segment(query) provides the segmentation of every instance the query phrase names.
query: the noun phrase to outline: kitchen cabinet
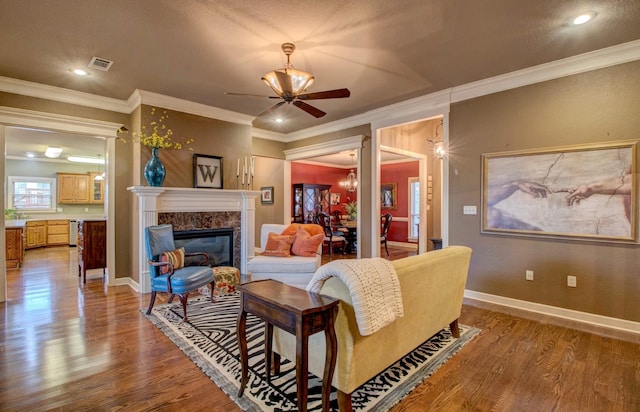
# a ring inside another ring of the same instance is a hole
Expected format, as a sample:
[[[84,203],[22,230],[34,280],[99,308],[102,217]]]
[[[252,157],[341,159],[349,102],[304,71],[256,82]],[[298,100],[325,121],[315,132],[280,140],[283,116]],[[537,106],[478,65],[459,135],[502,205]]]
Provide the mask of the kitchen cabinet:
[[[24,259],[24,254],[23,227],[7,227],[5,231],[6,259],[6,268],[19,268]]]
[[[298,223],[306,222],[311,223],[316,213],[322,211],[329,213],[330,201],[330,191],[331,185],[317,184],[307,184],[301,183],[293,185],[292,197],[293,203],[292,211],[293,215],[293,222]]]
[[[47,220],[47,246],[69,245],[69,220]]]
[[[90,188],[89,181],[89,174],[80,174],[58,173],[57,176],[57,184],[58,204],[89,204],[89,199]]]
[[[26,248],[28,249],[46,246],[47,244],[47,221],[27,221],[26,224]]]
[[[90,188],[89,201],[90,204],[104,204],[104,179],[96,180],[95,177],[100,175],[103,173],[95,172],[89,172],[89,184]]]
[[[83,277],[83,283],[86,283],[86,270],[102,268],[104,276],[106,265],[106,221],[102,220],[78,220],[78,226],[77,243],[79,276]]]

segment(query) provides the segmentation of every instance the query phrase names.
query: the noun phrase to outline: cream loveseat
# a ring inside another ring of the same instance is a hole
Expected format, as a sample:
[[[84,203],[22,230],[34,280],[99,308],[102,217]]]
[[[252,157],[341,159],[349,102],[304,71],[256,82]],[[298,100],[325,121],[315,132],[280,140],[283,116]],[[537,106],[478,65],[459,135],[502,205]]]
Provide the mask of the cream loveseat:
[[[447,248],[397,260],[392,262],[400,283],[404,312],[404,316],[369,336],[363,336],[359,334],[349,292],[344,283],[336,277],[328,278],[319,293],[340,299],[339,310],[335,325],[338,346],[337,359],[332,385],[338,390],[338,402],[342,412],[351,410],[351,393],[360,386],[444,328],[449,326],[455,336],[459,337],[458,323],[472,250],[464,246],[452,246]],[[309,338],[308,355],[309,371],[319,377],[323,376],[325,357],[325,338],[323,333],[317,333]],[[275,327],[273,346],[275,353],[295,362],[296,356],[295,337]]]
[[[272,279],[300,288],[304,289],[307,285],[315,272],[321,266],[321,259],[322,245],[320,245],[318,251],[314,257],[293,256],[287,257],[279,257],[258,255],[249,260],[247,267],[247,271],[251,274],[250,279],[252,281],[268,279]],[[279,234],[281,233],[289,226],[281,224],[263,224],[261,228],[260,252],[264,251],[270,231]]]

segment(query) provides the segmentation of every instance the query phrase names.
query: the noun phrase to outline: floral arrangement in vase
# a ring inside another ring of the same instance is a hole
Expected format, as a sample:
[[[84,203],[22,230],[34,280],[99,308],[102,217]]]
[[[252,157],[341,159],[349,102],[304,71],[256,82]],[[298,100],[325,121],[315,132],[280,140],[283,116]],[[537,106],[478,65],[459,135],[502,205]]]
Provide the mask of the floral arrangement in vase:
[[[357,217],[357,202],[355,199],[354,201],[350,201],[344,204],[344,208],[346,212],[349,216],[349,220],[355,220]]]
[[[165,123],[169,116],[165,109],[157,119],[155,119],[157,109],[153,107],[150,113],[153,119],[148,126],[143,125],[139,133],[133,132],[133,141],[139,143],[144,146],[151,148],[152,154],[151,158],[145,166],[144,171],[145,178],[150,186],[161,186],[166,176],[166,170],[158,155],[159,149],[168,149],[181,150],[184,146],[192,143],[195,139],[186,139],[182,142],[173,140],[173,131]],[[119,136],[119,141],[128,142],[125,138]],[[194,151],[190,147],[189,151]]]

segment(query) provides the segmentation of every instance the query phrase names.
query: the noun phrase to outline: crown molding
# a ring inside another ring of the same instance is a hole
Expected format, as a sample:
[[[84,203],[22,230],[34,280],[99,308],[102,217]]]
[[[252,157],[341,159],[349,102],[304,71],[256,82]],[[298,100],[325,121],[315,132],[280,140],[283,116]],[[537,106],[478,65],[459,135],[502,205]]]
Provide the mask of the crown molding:
[[[136,89],[128,99],[136,105],[130,109],[132,111],[140,104],[144,104],[201,116],[243,125],[251,126],[255,116],[251,116],[190,101],[147,91]]]
[[[454,87],[451,92],[451,103],[458,102],[499,92],[564,77],[630,62],[640,60],[640,40],[637,40],[582,54],[497,76],[464,85]]]
[[[511,89],[634,61],[640,60],[640,39],[505,74],[436,92],[321,125],[286,134],[255,128],[251,130],[252,136],[288,143],[294,141],[364,125],[371,124],[374,129],[426,119],[447,110],[450,104]],[[141,104],[147,104],[244,125],[250,126],[256,117],[142,90],[135,90],[126,101],[47,85],[0,76],[0,91],[128,114],[132,112]]]
[[[287,142],[287,135],[283,133],[271,131],[265,129],[261,129],[253,127],[251,132],[253,137],[261,138],[271,140],[282,142]]]
[[[16,125],[46,129],[72,132],[100,136],[116,136],[118,130],[123,124],[84,118],[51,113],[47,113],[4,106],[0,106],[0,123],[11,125]]]
[[[305,146],[284,151],[285,159],[291,161],[309,157],[313,157],[330,154],[342,151],[357,149],[361,148],[364,137],[362,134],[341,139],[324,142],[309,146]]]
[[[65,103],[106,110],[121,113],[130,113],[128,104],[121,100],[58,87],[0,76],[0,91]]]

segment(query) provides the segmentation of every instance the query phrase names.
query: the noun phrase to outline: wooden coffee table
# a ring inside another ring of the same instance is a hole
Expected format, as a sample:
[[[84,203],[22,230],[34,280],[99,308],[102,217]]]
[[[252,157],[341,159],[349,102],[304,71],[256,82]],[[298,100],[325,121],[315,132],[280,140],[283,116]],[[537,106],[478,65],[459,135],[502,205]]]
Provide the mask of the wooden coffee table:
[[[310,335],[324,330],[326,341],[326,357],[322,385],[322,399],[323,411],[329,412],[329,402],[331,383],[336,362],[337,346],[334,324],[338,309],[339,300],[297,288],[270,279],[242,284],[237,287],[241,294],[241,305],[237,321],[237,329],[242,369],[241,384],[238,395],[242,396],[248,380],[248,351],[246,337],[246,318],[248,312],[265,321],[265,365],[267,382],[270,382],[273,328],[274,325],[296,336],[296,380],[299,412],[307,411],[308,383],[308,339]]]

